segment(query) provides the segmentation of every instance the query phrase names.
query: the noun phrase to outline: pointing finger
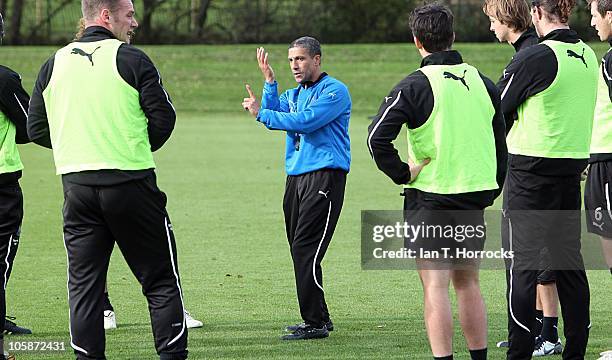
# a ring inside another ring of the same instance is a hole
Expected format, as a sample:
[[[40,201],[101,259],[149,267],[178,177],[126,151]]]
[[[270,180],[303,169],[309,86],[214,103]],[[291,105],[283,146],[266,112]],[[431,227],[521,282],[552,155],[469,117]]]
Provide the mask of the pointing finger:
[[[251,85],[246,84],[246,89],[248,92],[251,99],[255,99],[255,96],[250,86]]]

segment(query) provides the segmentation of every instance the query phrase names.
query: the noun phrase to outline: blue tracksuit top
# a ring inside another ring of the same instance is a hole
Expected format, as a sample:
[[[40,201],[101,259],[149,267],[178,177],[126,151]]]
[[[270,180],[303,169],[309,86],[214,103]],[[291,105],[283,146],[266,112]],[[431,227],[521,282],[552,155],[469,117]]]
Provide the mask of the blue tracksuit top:
[[[350,142],[348,130],[351,110],[351,99],[347,87],[341,82],[334,78],[323,73],[317,82],[297,87],[286,91],[279,97],[277,83],[270,84],[264,81],[263,93],[261,107],[257,120],[272,130],[283,130],[287,132],[286,143],[286,171],[288,175],[299,175],[325,168],[341,169],[348,172],[350,167]]]

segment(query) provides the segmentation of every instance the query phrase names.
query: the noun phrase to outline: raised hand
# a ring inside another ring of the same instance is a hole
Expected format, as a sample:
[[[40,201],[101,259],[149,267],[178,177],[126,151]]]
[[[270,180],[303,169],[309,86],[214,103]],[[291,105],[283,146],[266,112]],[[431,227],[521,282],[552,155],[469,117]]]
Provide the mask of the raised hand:
[[[275,79],[274,71],[268,62],[268,54],[263,47],[257,48],[257,58],[259,67],[261,71],[264,76],[266,82],[270,83],[274,83]]]
[[[245,110],[250,112],[254,117],[257,117],[259,112],[260,106],[255,95],[254,94],[250,86],[251,85],[246,84],[246,89],[249,95],[249,97],[243,99],[243,101],[242,105]]]

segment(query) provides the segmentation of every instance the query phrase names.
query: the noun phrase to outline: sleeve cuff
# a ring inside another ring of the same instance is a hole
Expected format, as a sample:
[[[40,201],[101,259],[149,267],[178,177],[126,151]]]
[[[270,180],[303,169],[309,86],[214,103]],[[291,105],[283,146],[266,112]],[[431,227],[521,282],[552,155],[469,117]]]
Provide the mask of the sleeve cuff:
[[[267,109],[260,109],[257,118],[256,116],[256,121],[257,121],[265,125],[266,125],[266,122],[262,118],[266,110]]]
[[[269,87],[277,87],[278,84],[276,80],[275,79],[273,83],[269,83],[266,81],[264,81],[264,86]]]

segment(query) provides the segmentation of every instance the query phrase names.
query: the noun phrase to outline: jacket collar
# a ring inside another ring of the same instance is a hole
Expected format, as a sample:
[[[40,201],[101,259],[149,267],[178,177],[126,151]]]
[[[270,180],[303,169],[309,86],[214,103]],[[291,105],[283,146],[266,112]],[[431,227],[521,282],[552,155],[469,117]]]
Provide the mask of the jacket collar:
[[[116,39],[112,32],[105,28],[100,26],[91,26],[86,28],[81,38],[76,41],[83,42],[90,42],[103,40],[110,39]]]
[[[459,52],[452,50],[442,51],[433,53],[422,59],[421,66],[422,67],[429,65],[455,65],[463,63],[463,60]]]
[[[324,73],[323,71],[317,80],[313,81],[308,81],[300,84],[300,86],[304,88],[305,89],[307,89],[313,86],[319,82],[328,75],[325,71]]]
[[[580,39],[575,31],[571,29],[558,29],[552,31],[545,36],[540,38],[540,42],[547,40],[552,40],[570,43],[577,43]]]

